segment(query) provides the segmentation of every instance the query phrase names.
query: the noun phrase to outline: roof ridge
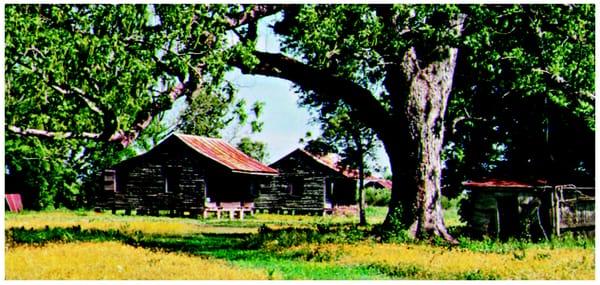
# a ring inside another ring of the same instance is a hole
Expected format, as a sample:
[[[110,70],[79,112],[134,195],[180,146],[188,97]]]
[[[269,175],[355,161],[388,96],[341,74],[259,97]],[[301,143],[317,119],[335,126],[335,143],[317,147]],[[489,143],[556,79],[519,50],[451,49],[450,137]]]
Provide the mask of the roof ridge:
[[[357,169],[350,168],[346,168],[339,165],[338,166],[338,162],[331,162],[335,165],[333,165],[324,160],[320,157],[302,148],[297,148],[300,150],[311,157],[318,162],[335,171],[349,178],[357,178],[351,173]],[[339,156],[339,154],[333,153],[329,153],[326,155],[334,155]]]
[[[277,170],[272,168],[244,153],[223,139],[198,136],[178,133],[174,133],[175,136],[186,145],[196,152],[236,172],[254,173],[277,173]]]

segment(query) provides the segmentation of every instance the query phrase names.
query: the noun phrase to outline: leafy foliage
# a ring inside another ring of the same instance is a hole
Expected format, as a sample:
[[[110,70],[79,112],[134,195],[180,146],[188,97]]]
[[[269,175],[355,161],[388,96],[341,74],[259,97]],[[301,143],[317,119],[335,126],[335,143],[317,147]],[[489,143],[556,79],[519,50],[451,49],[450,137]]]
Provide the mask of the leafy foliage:
[[[265,162],[268,158],[268,154],[266,149],[266,145],[264,142],[254,141],[247,137],[243,137],[237,145],[238,149],[248,155],[260,161]]]
[[[388,206],[391,198],[391,190],[382,188],[380,189],[370,187],[366,187],[368,188],[365,188],[366,200],[366,204],[372,206]]]
[[[206,112],[202,118],[210,123],[222,120],[222,111],[230,101],[222,99],[228,90],[223,77],[228,68],[224,63],[228,50],[226,32],[229,27],[225,25],[221,15],[230,12],[237,12],[237,6],[179,5],[6,5],[6,92],[5,97],[6,119],[6,174],[11,178],[7,190],[24,192],[26,206],[30,208],[71,207],[80,206],[94,198],[95,176],[105,167],[133,154],[159,140],[166,130],[160,123],[161,114],[170,109],[175,98],[185,96],[195,113]],[[139,144],[131,146],[130,141],[139,137]],[[121,151],[118,142],[131,148]],[[213,124],[212,131],[220,129],[223,125]]]
[[[593,184],[594,162],[589,154],[594,149],[594,65],[594,23],[593,6],[589,5],[479,5],[463,7],[469,16],[465,25],[465,34],[458,63],[453,97],[449,104],[448,115],[450,119],[446,121],[447,137],[445,152],[446,165],[444,182],[448,194],[457,194],[461,182],[467,179],[493,176],[527,180],[547,179],[550,183]]]

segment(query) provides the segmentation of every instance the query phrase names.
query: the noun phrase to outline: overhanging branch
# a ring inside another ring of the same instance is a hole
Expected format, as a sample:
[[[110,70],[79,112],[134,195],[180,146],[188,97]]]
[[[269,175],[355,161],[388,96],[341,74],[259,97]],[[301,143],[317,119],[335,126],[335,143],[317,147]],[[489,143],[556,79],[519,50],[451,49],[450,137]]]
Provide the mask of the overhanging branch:
[[[85,132],[60,132],[29,128],[23,128],[15,126],[6,126],[6,130],[12,133],[23,136],[31,136],[50,139],[87,139],[118,143],[123,147],[127,147],[138,138],[140,133],[149,126],[155,116],[171,108],[172,104],[160,104],[155,102],[150,104],[137,114],[136,118],[130,130],[118,130],[111,134],[107,135],[103,133]],[[164,96],[169,96],[171,103],[178,98],[189,94],[198,87],[196,81],[190,81],[185,84],[179,85]]]
[[[387,136],[390,132],[386,131],[388,127],[392,126],[391,119],[388,112],[372,94],[369,90],[353,82],[343,78],[337,77],[329,73],[310,66],[294,59],[278,53],[270,53],[255,51],[253,54],[261,61],[254,67],[245,66],[242,60],[237,58],[230,63],[239,68],[245,73],[250,74],[270,76],[289,80],[307,90],[311,90],[321,94],[325,94],[333,101],[341,100],[352,108],[359,119],[369,127],[376,131],[380,136]]]

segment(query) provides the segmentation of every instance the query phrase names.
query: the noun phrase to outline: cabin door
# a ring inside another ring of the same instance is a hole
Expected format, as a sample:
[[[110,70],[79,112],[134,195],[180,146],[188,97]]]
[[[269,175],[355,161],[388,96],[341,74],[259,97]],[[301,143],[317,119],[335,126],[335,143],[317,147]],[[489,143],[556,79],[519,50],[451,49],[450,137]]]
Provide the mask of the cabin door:
[[[117,192],[116,173],[114,170],[105,170],[104,173],[104,190],[107,191],[113,192]]]
[[[334,183],[333,179],[328,178],[324,178],[324,207],[327,208],[332,208],[333,206],[333,200],[334,194],[333,196],[334,187]]]

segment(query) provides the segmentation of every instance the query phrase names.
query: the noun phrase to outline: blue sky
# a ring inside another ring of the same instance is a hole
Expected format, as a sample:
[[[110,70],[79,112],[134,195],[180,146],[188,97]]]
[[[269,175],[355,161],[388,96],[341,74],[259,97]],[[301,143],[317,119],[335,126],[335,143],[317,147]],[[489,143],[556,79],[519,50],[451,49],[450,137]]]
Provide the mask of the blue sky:
[[[258,100],[266,103],[260,118],[264,125],[262,132],[253,135],[248,129],[238,130],[237,137],[233,138],[233,128],[226,129],[223,133],[224,138],[231,141],[235,141],[243,136],[248,136],[255,140],[267,143],[267,148],[269,155],[267,162],[271,163],[297,148],[303,146],[298,142],[309,130],[312,134],[312,138],[316,138],[320,133],[319,127],[311,123],[311,116],[306,108],[297,105],[298,95],[293,90],[293,85],[289,81],[270,77],[246,75],[237,70],[228,74],[228,78],[238,87],[237,97],[247,100],[248,107]],[[389,167],[388,158],[381,147],[378,153],[377,164]]]
[[[292,91],[292,85],[289,81],[261,76],[242,75],[241,72],[237,71],[228,74],[228,78],[235,83],[238,88],[237,97],[245,99],[250,107],[256,100],[265,102],[264,110],[259,119],[264,123],[262,132],[255,134],[251,134],[248,129],[240,131],[242,136],[249,136],[255,140],[266,142],[269,154],[268,162],[273,162],[284,155],[301,146],[299,139],[303,138],[308,130],[313,133],[313,137],[320,133],[318,126],[310,125],[310,117],[307,110],[297,105],[298,95]],[[226,139],[232,140],[232,128],[228,128],[223,134]]]

